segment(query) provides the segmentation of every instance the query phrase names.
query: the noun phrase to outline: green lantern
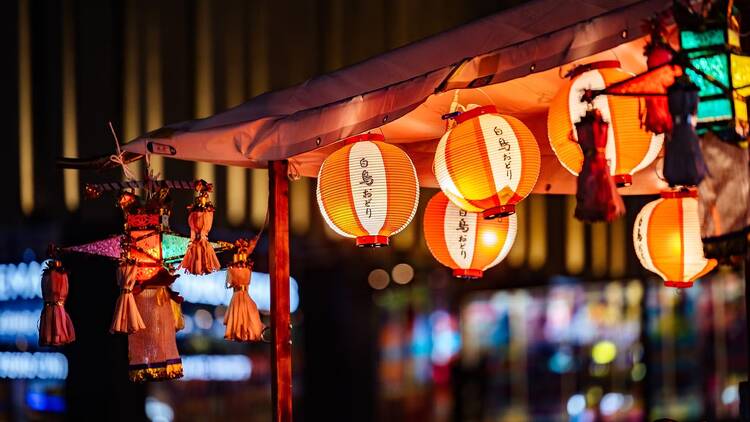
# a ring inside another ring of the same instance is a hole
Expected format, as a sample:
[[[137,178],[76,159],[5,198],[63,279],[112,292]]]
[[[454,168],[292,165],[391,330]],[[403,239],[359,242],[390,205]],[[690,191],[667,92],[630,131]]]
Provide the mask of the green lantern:
[[[710,22],[701,22],[702,25],[680,24],[680,37],[681,49],[693,68],[688,67],[685,72],[699,88],[698,125],[699,130],[711,129],[726,138],[745,138],[748,134],[748,122],[747,97],[750,93],[750,56],[741,54],[739,34],[739,17],[734,12],[728,19],[724,17]]]

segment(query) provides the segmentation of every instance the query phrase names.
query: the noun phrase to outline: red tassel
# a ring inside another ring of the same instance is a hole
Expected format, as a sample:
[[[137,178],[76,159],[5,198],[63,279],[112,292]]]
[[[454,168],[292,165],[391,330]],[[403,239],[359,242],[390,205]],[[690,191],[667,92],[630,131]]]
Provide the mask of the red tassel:
[[[133,294],[133,289],[136,283],[137,265],[130,263],[124,263],[120,265],[118,272],[118,282],[121,292],[117,300],[114,314],[110,330],[113,333],[117,332],[130,334],[146,328],[135,301]]]
[[[646,111],[642,119],[643,126],[648,130],[657,134],[668,133],[671,129],[672,121],[666,96],[645,96]],[[647,63],[648,69],[652,69],[672,61],[672,53],[670,49],[663,45],[659,44],[655,44],[648,49],[647,56]],[[674,79],[674,72],[655,72],[648,76],[648,85],[652,85],[652,88],[644,87],[647,92],[663,92],[664,88],[670,85]]]
[[[625,210],[623,201],[616,189],[605,155],[608,125],[602,118],[599,110],[594,110],[587,113],[576,126],[578,141],[584,153],[584,162],[577,181],[577,187],[575,217],[580,220],[590,222],[605,221],[609,222],[622,215]]]
[[[44,270],[41,282],[42,293],[44,304],[41,315],[39,329],[39,346],[61,346],[75,341],[75,333],[72,322],[64,307],[64,303],[68,295],[69,286],[67,274],[59,261],[53,260],[49,267]]]
[[[703,157],[695,127],[697,108],[699,100],[697,87],[686,77],[678,79],[669,89],[667,97],[671,114],[674,120],[674,124],[665,144],[664,171],[664,177],[670,186],[697,186],[706,176],[707,168]]]
[[[226,284],[228,288],[233,288],[234,292],[228,308],[225,315],[224,322],[226,326],[225,335],[225,339],[239,342],[256,341],[260,340],[263,331],[265,327],[261,320],[256,304],[249,295],[248,290],[251,274],[251,268],[243,265],[229,267],[227,271],[227,279]]]

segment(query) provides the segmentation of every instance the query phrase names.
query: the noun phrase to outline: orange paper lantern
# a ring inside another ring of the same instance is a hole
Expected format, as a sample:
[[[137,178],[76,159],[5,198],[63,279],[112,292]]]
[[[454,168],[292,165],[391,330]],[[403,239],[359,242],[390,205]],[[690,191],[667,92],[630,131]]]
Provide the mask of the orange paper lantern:
[[[681,288],[691,287],[694,281],[712,270],[717,264],[717,260],[705,258],[700,234],[700,224],[698,211],[697,190],[662,191],[661,198],[645,205],[636,218],[633,232],[635,251],[642,265],[647,269],[659,275],[664,281],[665,286]]]
[[[515,205],[528,195],[536,183],[540,169],[540,153],[538,145],[531,131],[519,120],[513,117],[500,115],[494,106],[476,107],[459,115],[455,118],[457,125],[445,133],[437,146],[434,163],[435,174],[441,188],[447,197],[460,208],[473,212],[481,212],[486,219],[507,216],[515,213]]]
[[[571,73],[571,79],[557,94],[550,105],[548,113],[548,133],[551,146],[563,167],[577,176],[581,170],[584,157],[578,142],[575,125],[584,115],[589,105],[581,98],[586,90],[599,90],[617,82],[630,78],[634,75],[621,69],[618,61],[605,61],[580,66]],[[610,168],[610,172],[618,186],[629,186],[632,182],[632,175],[652,163],[660,151],[664,135],[656,135],[643,128],[641,122],[641,114],[645,108],[638,97],[598,95],[593,101],[593,107],[600,111],[604,120],[609,123],[608,136],[605,152]]]
[[[496,220],[485,220],[481,214],[463,210],[450,201],[442,192],[438,192],[427,204],[423,220],[426,243],[432,254],[440,263],[452,269],[454,277],[463,278],[478,278],[483,275],[483,271],[500,263],[507,255],[515,239],[517,227],[517,219],[516,215]]]
[[[417,209],[419,192],[418,179],[412,162],[405,152],[398,147],[385,143],[382,135],[372,134],[364,134],[347,139],[344,147],[334,152],[325,160],[320,169],[317,186],[317,198],[321,212],[328,225],[342,236],[355,238],[358,246],[375,247],[388,245],[388,237],[404,229],[412,219]]]

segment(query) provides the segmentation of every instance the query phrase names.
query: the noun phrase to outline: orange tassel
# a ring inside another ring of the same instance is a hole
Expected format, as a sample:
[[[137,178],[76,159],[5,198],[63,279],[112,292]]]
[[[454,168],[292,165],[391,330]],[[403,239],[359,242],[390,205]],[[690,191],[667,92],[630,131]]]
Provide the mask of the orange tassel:
[[[180,267],[190,274],[202,275],[210,273],[220,269],[220,264],[216,255],[208,239],[208,234],[212,227],[214,211],[214,207],[209,198],[209,194],[213,188],[211,184],[199,179],[195,184],[195,188],[197,195],[192,205],[188,206],[189,212],[188,221],[191,231],[191,240]]]
[[[248,266],[242,265],[230,266],[227,271],[227,287],[235,289],[233,295],[225,315],[224,322],[226,326],[225,339],[239,342],[256,341],[261,339],[262,332],[265,327],[261,320],[256,304],[249,296],[248,291],[251,275],[251,270]]]
[[[45,269],[42,276],[41,285],[44,304],[40,318],[39,333],[39,346],[61,346],[75,341],[75,333],[71,319],[64,307],[64,303],[68,295],[69,286],[67,274],[58,260],[52,262],[51,266]]]
[[[185,271],[191,274],[204,275],[220,269],[220,264],[216,254],[208,240],[208,232],[210,231],[213,221],[213,210],[202,210],[200,211],[191,211],[189,215],[188,222],[191,229],[191,240],[183,260],[180,265]]]
[[[117,277],[121,292],[117,300],[114,314],[110,330],[113,334],[117,332],[130,334],[146,328],[135,301],[132,291],[136,283],[137,269],[137,265],[126,263],[120,265]]]

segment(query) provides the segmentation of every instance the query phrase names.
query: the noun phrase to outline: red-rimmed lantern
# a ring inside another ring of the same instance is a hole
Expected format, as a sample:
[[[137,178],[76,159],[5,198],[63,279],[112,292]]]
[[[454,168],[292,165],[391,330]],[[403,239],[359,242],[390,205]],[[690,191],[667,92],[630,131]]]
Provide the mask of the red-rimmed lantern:
[[[364,134],[347,139],[344,146],[330,155],[321,166],[317,183],[317,198],[321,212],[328,225],[342,236],[355,238],[357,246],[368,247],[388,246],[390,236],[403,230],[413,218],[418,205],[419,187],[415,168],[411,160],[405,152],[396,146],[384,142],[384,137],[379,134]]]
[[[692,287],[694,281],[711,271],[717,264],[717,260],[705,258],[701,238],[697,193],[697,189],[683,189],[661,192],[661,198],[645,205],[637,216],[634,226],[633,240],[636,253],[642,265],[647,269],[659,275],[664,281],[665,286],[680,288]]]
[[[462,113],[455,118],[457,124],[443,135],[436,149],[434,164],[435,175],[442,190],[448,198],[460,208],[472,212],[481,212],[486,219],[507,216],[515,213],[515,205],[527,196],[532,190],[537,181],[540,169],[540,153],[538,145],[531,131],[519,120],[513,117],[499,114],[494,106],[481,106]]]

